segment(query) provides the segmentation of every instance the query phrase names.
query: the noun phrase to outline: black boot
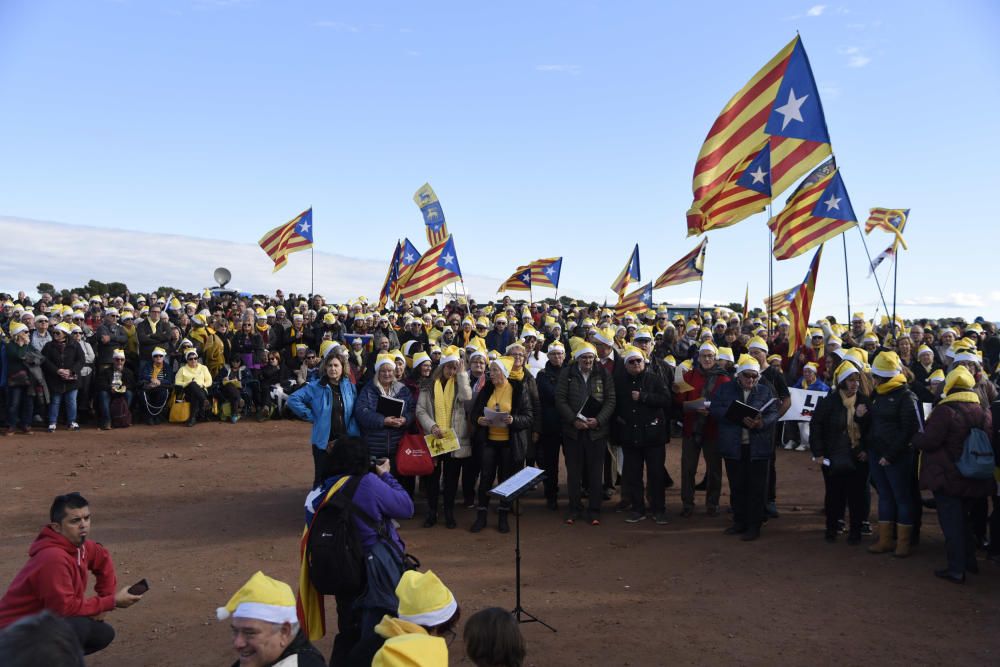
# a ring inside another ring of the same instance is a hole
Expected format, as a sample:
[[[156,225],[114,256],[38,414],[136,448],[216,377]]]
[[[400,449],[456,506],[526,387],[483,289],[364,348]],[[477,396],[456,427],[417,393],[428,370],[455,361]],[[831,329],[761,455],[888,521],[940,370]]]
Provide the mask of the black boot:
[[[444,510],[445,524],[447,529],[452,529],[456,528],[457,524],[455,520],[453,511],[453,507],[445,507]]]
[[[428,511],[424,522],[423,523],[423,528],[430,528],[436,525],[437,519],[437,513],[434,511]]]
[[[510,528],[508,522],[508,510],[500,509],[498,513],[498,531],[501,533],[510,533]]]
[[[477,509],[476,519],[470,528],[470,532],[477,533],[481,531],[486,526],[488,515],[487,509]]]

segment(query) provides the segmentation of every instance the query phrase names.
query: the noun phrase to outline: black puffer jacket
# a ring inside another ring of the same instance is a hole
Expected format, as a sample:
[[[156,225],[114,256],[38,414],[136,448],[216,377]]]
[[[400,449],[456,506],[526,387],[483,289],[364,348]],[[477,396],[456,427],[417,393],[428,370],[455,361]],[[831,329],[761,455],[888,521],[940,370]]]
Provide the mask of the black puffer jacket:
[[[624,447],[638,447],[664,445],[669,439],[668,420],[666,410],[671,404],[670,395],[659,376],[653,371],[646,370],[634,376],[626,372],[620,373],[615,382],[616,406],[612,431],[615,443]],[[633,400],[632,391],[639,391],[639,400]]]
[[[562,367],[555,367],[549,362],[538,374],[535,378],[539,396],[541,409],[541,433],[550,436],[559,435],[561,428],[561,423],[555,400],[556,387]]]
[[[884,457],[891,463],[896,463],[910,448],[912,438],[919,428],[917,411],[918,405],[914,395],[905,385],[885,394],[880,394],[876,391],[872,396],[871,411],[871,423],[867,441],[867,451],[877,460]]]
[[[58,343],[50,340],[41,350],[43,371],[48,388],[51,393],[61,394],[77,388],[79,374],[84,364],[83,351],[80,346],[71,342]],[[58,375],[59,369],[65,369],[70,371],[72,375],[71,379],[65,380]]]
[[[578,365],[574,363],[563,369],[560,375],[556,390],[556,405],[560,415],[563,437],[574,441],[580,436],[574,425],[576,416],[591,396],[603,404],[596,418],[599,424],[598,428],[587,432],[592,440],[607,439],[616,403],[616,398],[612,376],[596,361],[587,381],[583,377]]]
[[[861,435],[859,448],[852,451],[850,440],[847,431],[847,412],[840,392],[834,388],[827,396],[820,399],[811,419],[810,434],[810,446],[813,457],[832,460],[851,460],[856,466],[861,464],[856,456],[866,448],[866,441],[871,424],[871,411],[870,400],[861,393],[856,393],[855,406],[866,406],[868,412],[861,418],[855,417],[855,423],[858,427]]]

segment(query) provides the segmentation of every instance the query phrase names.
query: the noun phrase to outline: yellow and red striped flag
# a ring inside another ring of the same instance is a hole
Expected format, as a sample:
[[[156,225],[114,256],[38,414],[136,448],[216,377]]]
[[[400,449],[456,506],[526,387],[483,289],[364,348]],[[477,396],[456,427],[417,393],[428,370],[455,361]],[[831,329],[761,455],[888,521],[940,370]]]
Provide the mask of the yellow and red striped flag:
[[[894,234],[898,243],[901,244],[904,249],[908,249],[902,234],[904,228],[907,222],[910,209],[871,208],[870,215],[865,224],[865,231],[868,235],[873,229],[879,228]]]
[[[817,87],[801,39],[797,36],[776,55],[727,103],[710,130],[702,147],[694,169],[692,205],[687,214],[688,235],[700,234],[710,229],[732,225],[763,209],[768,201],[782,192],[831,152],[830,139]]]
[[[627,313],[639,314],[647,311],[652,308],[652,291],[653,287],[651,283],[648,283],[627,295],[618,302],[615,307],[615,317],[620,319]]]
[[[789,200],[784,210],[770,220],[767,224],[774,234],[773,256],[779,260],[792,258],[799,255],[857,224],[856,217],[838,168],[832,165],[832,160],[817,168],[806,178]]]
[[[562,257],[541,258],[531,263],[531,282],[533,286],[539,286],[552,287],[558,289],[561,271]]]
[[[508,291],[530,291],[533,277],[531,265],[522,265],[503,283],[499,286],[497,293]]]
[[[704,261],[708,238],[704,238],[699,245],[664,271],[654,282],[653,287],[658,289],[672,285],[677,285],[702,279],[704,271]]]
[[[638,244],[636,244],[625,266],[612,284],[610,289],[618,294],[620,300],[631,281],[638,281],[641,279],[639,258],[639,249]]]
[[[296,252],[313,247],[312,211],[310,207],[288,222],[272,229],[265,234],[259,241],[260,246],[274,263],[273,272],[277,272],[287,264],[287,255]]]
[[[749,286],[747,282],[744,304],[743,305],[742,318],[745,322],[749,315]]]
[[[445,242],[431,248],[420,257],[406,272],[399,280],[398,299],[410,299],[439,292],[447,285],[461,280],[462,276],[452,236],[449,235]]]
[[[765,310],[769,315],[780,311],[788,306],[792,297],[799,286],[796,286],[769,296],[764,300]]]
[[[789,313],[788,353],[791,357],[797,352],[799,348],[809,342],[808,333],[808,324],[818,273],[822,250],[821,244],[813,259],[803,282],[795,288],[795,292],[788,307]]]

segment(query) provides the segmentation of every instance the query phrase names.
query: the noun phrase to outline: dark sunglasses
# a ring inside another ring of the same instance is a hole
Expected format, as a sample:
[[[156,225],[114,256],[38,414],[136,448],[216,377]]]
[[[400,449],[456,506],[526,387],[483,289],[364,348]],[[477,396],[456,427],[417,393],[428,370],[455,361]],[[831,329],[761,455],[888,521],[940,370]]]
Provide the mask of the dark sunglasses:
[[[642,359],[634,358],[627,361],[627,364],[632,365],[637,365],[641,363],[642,363]]]

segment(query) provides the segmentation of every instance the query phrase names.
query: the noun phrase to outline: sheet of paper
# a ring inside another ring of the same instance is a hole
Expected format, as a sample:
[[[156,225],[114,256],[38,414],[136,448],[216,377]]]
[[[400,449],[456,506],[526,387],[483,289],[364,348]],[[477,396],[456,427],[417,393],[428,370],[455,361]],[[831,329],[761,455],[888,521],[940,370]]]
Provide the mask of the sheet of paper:
[[[502,498],[506,498],[510,497],[531,484],[544,474],[543,470],[532,467],[525,467],[488,492],[491,494]]]
[[[429,434],[424,437],[432,457],[434,457],[458,450],[460,446],[459,440],[453,430],[448,429],[443,432],[443,437],[439,438]]]
[[[506,412],[498,412],[487,407],[484,410],[484,416],[488,421],[490,426],[507,426],[509,425],[506,418],[510,415]]]

